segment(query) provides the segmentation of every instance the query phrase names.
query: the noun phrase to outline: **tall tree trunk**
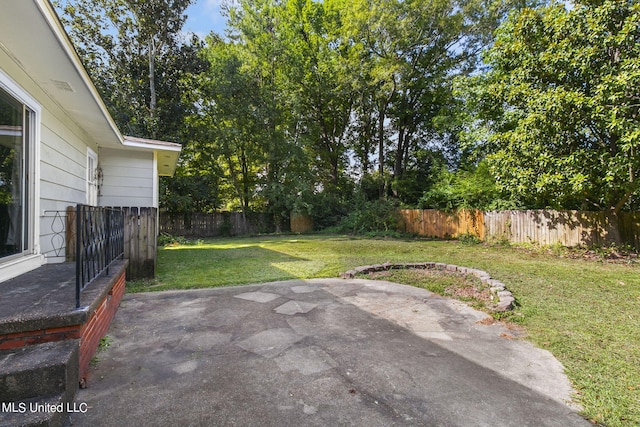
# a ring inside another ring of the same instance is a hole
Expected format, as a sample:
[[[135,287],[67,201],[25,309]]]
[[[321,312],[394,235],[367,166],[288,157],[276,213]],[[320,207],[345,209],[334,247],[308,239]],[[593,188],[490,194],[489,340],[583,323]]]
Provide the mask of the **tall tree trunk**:
[[[394,169],[394,178],[398,179],[402,178],[403,172],[403,161],[405,149],[405,144],[406,128],[402,125],[400,125],[398,131],[398,144],[395,156]]]
[[[148,44],[148,55],[149,77],[149,86],[150,94],[149,109],[149,113],[151,125],[151,129],[150,129],[152,137],[155,138],[157,130],[155,124],[155,113],[157,102],[157,97],[155,81],[155,65],[156,53],[155,44],[152,38],[150,38]]]
[[[241,152],[241,162],[242,184],[243,201],[242,206],[242,215],[243,227],[246,232],[248,230],[247,223],[247,212],[249,208],[249,169],[246,152],[246,151],[243,145]]]
[[[378,156],[379,184],[379,198],[383,199],[385,195],[384,165],[385,158],[384,135],[384,123],[386,115],[387,101],[381,99],[380,104],[378,119]]]
[[[378,158],[379,160],[380,188],[379,186],[380,194],[380,199],[385,199],[385,191],[384,164],[385,158],[384,135],[386,115],[387,108],[395,94],[397,87],[395,78],[391,77],[392,88],[389,94],[389,96],[380,100],[378,123],[378,136],[379,154]]]

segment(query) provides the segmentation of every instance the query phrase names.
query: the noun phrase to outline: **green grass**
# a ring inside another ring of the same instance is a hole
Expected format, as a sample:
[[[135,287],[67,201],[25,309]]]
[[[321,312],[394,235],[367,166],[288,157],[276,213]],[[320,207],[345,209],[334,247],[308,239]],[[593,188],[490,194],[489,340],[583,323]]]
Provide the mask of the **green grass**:
[[[527,251],[504,247],[452,242],[405,239],[367,239],[333,236],[267,237],[208,240],[197,244],[166,247],[159,251],[158,277],[155,281],[130,283],[129,292],[210,287],[299,278],[333,277],[356,266],[388,262],[442,262],[481,269],[503,282],[516,298],[519,306],[507,319],[520,325],[526,330],[529,340],[553,353],[563,364],[578,393],[576,399],[584,408],[584,416],[596,423],[612,426],[640,426],[640,267],[636,264],[627,265],[558,257],[535,251]]]

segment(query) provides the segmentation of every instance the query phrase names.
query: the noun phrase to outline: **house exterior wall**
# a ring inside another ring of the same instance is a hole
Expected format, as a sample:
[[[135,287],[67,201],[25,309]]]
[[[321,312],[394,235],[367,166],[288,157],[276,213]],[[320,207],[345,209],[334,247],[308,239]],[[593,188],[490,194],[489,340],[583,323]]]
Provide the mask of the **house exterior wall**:
[[[87,149],[92,148],[95,152],[98,147],[92,147],[84,142],[82,138],[75,132],[72,124],[66,124],[59,120],[49,111],[43,111],[42,127],[40,171],[40,201],[41,205],[40,220],[40,241],[41,251],[47,262],[64,262],[65,258],[64,248],[65,240],[65,212],[68,206],[74,206],[80,203],[87,203]]]
[[[158,207],[158,174],[172,175],[181,148],[176,144],[137,138],[127,140],[121,135],[70,43],[48,0],[34,0],[34,2],[20,2],[16,10],[25,18],[40,24],[27,31],[5,16],[0,31],[0,87],[5,98],[4,105],[26,105],[23,114],[29,122],[21,136],[29,135],[29,144],[17,149],[11,164],[21,161],[19,157],[26,153],[31,160],[17,180],[6,180],[13,189],[19,189],[21,205],[12,201],[17,199],[14,195],[1,207],[8,211],[10,203],[19,215],[7,213],[0,218],[1,234],[14,233],[16,218],[29,225],[29,230],[22,229],[19,237],[29,242],[28,248],[14,238],[6,240],[0,252],[0,282],[30,271],[45,263],[65,262],[65,243],[70,236],[66,232],[66,212],[68,207],[83,203],[105,206]],[[35,29],[40,38],[38,44],[27,43]],[[16,137],[7,134],[7,126],[17,126],[7,121],[4,125],[5,138]],[[98,165],[94,173],[88,173],[89,165]],[[5,143],[3,155],[9,159],[6,148],[12,148]],[[24,211],[29,213],[29,219],[22,219]],[[97,158],[88,159],[90,154],[97,154]]]
[[[40,108],[34,149],[30,156],[35,159],[33,176],[35,180],[31,203],[33,214],[33,254],[37,260],[16,260],[11,263],[5,263],[0,258],[0,281],[13,277],[47,262],[64,262],[64,212],[68,206],[86,202],[86,158],[87,146],[97,151],[97,147],[85,142],[90,140],[84,133],[44,91],[29,76],[13,59],[0,49],[0,67],[3,79],[12,82],[37,102]]]
[[[157,198],[157,179],[156,165],[153,151],[124,151],[102,147],[99,152],[98,157],[99,167],[101,172],[99,202],[100,206],[153,207],[158,207]]]

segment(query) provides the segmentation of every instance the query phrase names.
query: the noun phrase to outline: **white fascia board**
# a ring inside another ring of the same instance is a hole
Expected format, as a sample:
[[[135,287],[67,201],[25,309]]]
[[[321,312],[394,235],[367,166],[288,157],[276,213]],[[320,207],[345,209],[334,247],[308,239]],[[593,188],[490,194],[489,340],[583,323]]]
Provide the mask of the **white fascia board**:
[[[123,140],[123,145],[127,147],[137,148],[146,150],[168,151],[173,152],[181,152],[182,146],[181,144],[169,142],[146,139],[127,136],[125,136]]]
[[[49,0],[33,0],[39,8],[49,27],[72,65],[86,88],[108,126],[113,132],[114,136],[118,142],[122,143],[123,137],[119,129],[110,114],[104,102],[84,66],[62,24],[54,8]]]
[[[173,176],[177,166],[178,158],[182,149],[182,145],[180,144],[169,142],[125,136],[124,138],[123,145],[128,148],[143,151],[152,151],[154,154],[154,162],[156,165],[156,169],[159,176]]]

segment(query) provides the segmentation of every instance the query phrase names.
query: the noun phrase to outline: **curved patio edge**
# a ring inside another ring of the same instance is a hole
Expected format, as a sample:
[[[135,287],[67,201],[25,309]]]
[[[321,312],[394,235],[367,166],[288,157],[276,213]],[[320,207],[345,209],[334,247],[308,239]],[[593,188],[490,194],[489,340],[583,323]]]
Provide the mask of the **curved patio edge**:
[[[359,274],[365,274],[373,272],[384,271],[395,269],[429,269],[445,271],[453,273],[473,274],[484,284],[489,285],[492,293],[499,301],[492,307],[494,311],[501,312],[512,310],[515,305],[515,299],[513,295],[502,282],[492,278],[488,273],[482,270],[449,264],[432,262],[423,262],[421,263],[387,263],[364,266],[357,267],[341,274],[340,277],[347,279],[355,278]]]

